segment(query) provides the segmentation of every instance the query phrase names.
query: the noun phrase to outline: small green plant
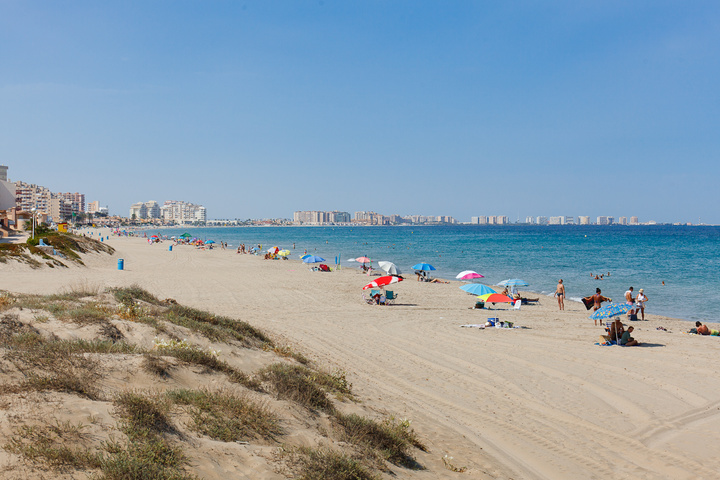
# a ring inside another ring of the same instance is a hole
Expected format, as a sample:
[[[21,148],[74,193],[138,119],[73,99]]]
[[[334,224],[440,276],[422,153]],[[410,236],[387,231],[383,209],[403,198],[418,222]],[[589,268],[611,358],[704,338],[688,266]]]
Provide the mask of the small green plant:
[[[458,473],[463,473],[467,471],[467,467],[456,467],[453,463],[453,457],[446,455],[444,455],[442,459],[445,468],[451,471]]]

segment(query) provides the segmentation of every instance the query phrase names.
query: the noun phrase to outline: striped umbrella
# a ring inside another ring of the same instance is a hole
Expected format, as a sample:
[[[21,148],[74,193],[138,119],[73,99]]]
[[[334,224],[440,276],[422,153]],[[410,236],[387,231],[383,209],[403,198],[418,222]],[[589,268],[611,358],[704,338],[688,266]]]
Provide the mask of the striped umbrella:
[[[374,288],[384,287],[384,286],[402,281],[402,278],[394,276],[382,276],[374,280],[363,287],[363,290]]]

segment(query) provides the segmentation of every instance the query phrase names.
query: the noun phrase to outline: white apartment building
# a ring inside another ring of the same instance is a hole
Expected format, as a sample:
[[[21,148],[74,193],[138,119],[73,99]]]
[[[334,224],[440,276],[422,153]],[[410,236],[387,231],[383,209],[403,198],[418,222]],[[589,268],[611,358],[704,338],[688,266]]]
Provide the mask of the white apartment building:
[[[637,216],[631,216],[630,219],[630,223],[631,225],[635,225],[639,224],[639,221]]]
[[[565,218],[562,216],[550,216],[548,220],[548,224],[551,225],[564,225],[565,223]]]
[[[590,217],[588,216],[578,216],[578,223],[581,225],[589,225],[590,223]]]
[[[206,209],[204,206],[178,201],[165,201],[163,207],[160,207],[160,218],[167,222],[173,222],[181,224],[206,223],[207,219]]]
[[[619,216],[618,223],[621,225],[627,225],[627,218],[625,216],[621,216],[620,218]]]

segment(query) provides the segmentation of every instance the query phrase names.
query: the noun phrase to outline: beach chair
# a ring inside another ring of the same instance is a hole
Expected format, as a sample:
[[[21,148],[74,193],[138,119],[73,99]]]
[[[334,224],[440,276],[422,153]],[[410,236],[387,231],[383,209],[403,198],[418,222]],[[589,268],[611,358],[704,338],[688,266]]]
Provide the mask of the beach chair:
[[[521,309],[522,301],[521,299],[517,299],[514,304],[514,310],[519,310]]]
[[[397,299],[398,295],[399,294],[396,294],[392,291],[386,291],[386,303],[388,304],[392,304]]]
[[[362,292],[362,297],[364,301],[368,304],[372,305],[376,303],[372,297],[368,297],[363,293]]]

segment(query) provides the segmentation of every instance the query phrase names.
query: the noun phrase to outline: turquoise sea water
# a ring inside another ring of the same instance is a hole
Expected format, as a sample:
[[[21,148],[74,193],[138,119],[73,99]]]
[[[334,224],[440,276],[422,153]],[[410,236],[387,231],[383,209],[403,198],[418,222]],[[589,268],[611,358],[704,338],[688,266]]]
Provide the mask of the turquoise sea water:
[[[478,281],[492,286],[507,278],[521,278],[531,285],[522,289],[549,295],[553,293],[558,279],[564,280],[568,297],[575,300],[594,293],[599,286],[604,294],[619,302],[630,285],[636,292],[642,287],[649,298],[645,312],[690,320],[720,322],[720,295],[717,276],[720,263],[720,227],[654,226],[460,226],[364,227],[244,227],[164,229],[156,233],[171,236],[187,232],[202,239],[228,242],[233,249],[242,242],[248,247],[259,244],[265,249],[275,245],[292,250],[295,242],[292,258],[296,259],[306,251],[324,257],[331,267],[339,254],[343,268],[357,268],[357,264],[346,260],[361,256],[394,262],[409,276],[414,275],[411,266],[419,262],[428,262],[437,268],[433,276],[450,279],[463,270],[475,270],[486,277]],[[603,280],[590,279],[591,274],[606,274]]]

